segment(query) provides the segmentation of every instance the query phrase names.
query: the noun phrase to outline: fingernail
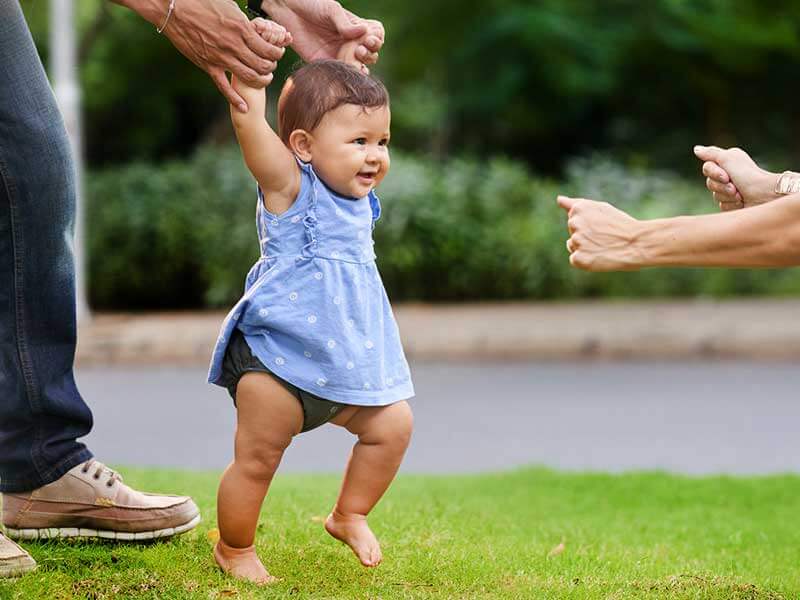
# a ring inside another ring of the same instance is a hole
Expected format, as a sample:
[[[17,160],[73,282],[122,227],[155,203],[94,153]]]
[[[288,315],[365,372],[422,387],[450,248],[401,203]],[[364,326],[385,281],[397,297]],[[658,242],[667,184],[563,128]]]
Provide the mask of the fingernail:
[[[239,103],[238,106],[239,111],[245,113],[248,111],[248,108],[246,104],[244,103]]]

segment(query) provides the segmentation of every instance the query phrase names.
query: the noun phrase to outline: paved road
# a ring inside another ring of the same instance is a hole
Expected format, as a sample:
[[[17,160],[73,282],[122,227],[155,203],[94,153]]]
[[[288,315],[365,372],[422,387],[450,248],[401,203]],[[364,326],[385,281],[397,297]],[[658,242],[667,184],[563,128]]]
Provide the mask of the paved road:
[[[657,469],[696,474],[714,472],[741,473],[800,472],[800,370],[793,364],[708,363],[532,363],[412,364],[418,395],[414,402],[416,433],[403,468],[407,472],[467,472],[505,469],[537,463],[563,469],[619,470]],[[116,464],[222,468],[231,458],[234,413],[225,390],[204,384],[205,370],[196,368],[82,368],[77,378],[95,413],[95,430],[87,439],[99,459]],[[339,471],[344,463],[351,441],[349,434],[331,425],[297,437],[284,458],[283,471]]]

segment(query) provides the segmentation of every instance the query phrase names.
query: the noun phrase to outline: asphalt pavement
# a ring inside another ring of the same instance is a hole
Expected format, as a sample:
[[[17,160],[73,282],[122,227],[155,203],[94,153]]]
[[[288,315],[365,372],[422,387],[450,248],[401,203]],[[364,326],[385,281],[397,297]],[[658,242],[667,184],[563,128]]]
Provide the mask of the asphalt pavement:
[[[414,360],[411,365],[418,395],[412,402],[416,421],[415,435],[402,470],[419,473],[475,472],[505,470],[527,465],[544,465],[560,469],[618,471],[659,469],[688,474],[723,473],[735,474],[800,472],[800,370],[792,362],[693,361],[518,361],[485,359],[455,362]],[[119,465],[146,465],[221,470],[231,459],[235,412],[225,390],[205,383],[205,367],[83,366],[77,372],[80,388],[95,413],[95,428],[87,441],[101,460]],[[285,455],[282,471],[334,472],[342,469],[352,442],[351,435],[332,424],[298,436]]]

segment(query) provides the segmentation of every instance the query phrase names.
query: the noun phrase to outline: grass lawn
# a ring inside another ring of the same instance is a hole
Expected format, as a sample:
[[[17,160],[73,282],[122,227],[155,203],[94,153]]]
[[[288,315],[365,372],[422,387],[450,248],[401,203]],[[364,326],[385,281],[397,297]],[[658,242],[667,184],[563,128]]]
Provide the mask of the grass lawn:
[[[257,540],[258,551],[270,571],[283,580],[267,588],[237,583],[219,573],[211,556],[217,474],[157,470],[123,469],[127,482],[144,489],[188,493],[200,504],[204,520],[197,529],[173,541],[136,546],[78,542],[30,543],[26,545],[40,565],[36,572],[13,582],[0,583],[0,599],[135,598],[532,598],[607,599],[650,598],[779,599],[800,598],[800,477],[732,478],[688,478],[655,473],[614,475],[560,473],[539,469],[473,476],[401,476],[371,517],[371,524],[384,546],[384,563],[375,570],[363,569],[348,548],[326,535],[321,523],[336,495],[338,476],[278,475],[264,510]]]

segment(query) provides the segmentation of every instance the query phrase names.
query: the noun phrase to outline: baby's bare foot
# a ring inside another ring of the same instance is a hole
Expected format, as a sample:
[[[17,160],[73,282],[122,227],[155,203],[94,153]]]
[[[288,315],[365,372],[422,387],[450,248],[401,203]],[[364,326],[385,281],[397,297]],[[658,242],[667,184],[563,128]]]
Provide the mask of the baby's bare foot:
[[[367,524],[366,517],[362,515],[344,515],[335,510],[325,520],[325,528],[330,535],[350,546],[363,565],[367,567],[375,567],[382,561],[382,555],[379,543]]]
[[[253,545],[246,548],[232,548],[220,540],[214,548],[213,554],[216,561],[223,571],[235,578],[247,580],[262,585],[273,583],[279,580],[270,575],[259,559]]]

